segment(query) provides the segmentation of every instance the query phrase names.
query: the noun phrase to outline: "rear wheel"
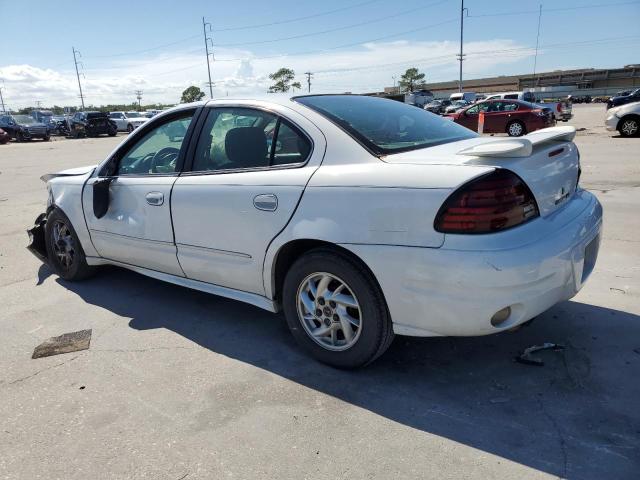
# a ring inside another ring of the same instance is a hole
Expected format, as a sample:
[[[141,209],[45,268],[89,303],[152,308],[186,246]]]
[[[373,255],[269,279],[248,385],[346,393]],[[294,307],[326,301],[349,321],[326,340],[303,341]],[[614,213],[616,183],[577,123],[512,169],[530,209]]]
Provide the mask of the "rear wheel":
[[[71,281],[81,280],[90,276],[93,272],[93,268],[87,264],[85,255],[77,235],[69,219],[59,209],[53,209],[48,216],[45,228],[45,234],[47,253],[50,264],[55,271],[61,278]]]
[[[640,131],[640,121],[639,117],[624,117],[619,123],[618,130],[621,135],[625,137],[629,137],[637,135]]]
[[[526,131],[525,125],[521,122],[516,120],[516,121],[511,122],[507,127],[507,132],[509,136],[518,137],[523,135],[527,132]]]
[[[50,141],[50,135],[45,135],[47,136],[43,137],[43,141]]]
[[[286,276],[283,289],[283,307],[289,328],[300,345],[319,361],[340,368],[356,368],[370,363],[387,350],[393,339],[392,323],[382,292],[372,276],[364,267],[347,255],[332,250],[320,249],[307,253],[294,262]]]
[[[127,131],[129,134],[133,132],[134,128],[133,125],[129,124],[127,127]]]

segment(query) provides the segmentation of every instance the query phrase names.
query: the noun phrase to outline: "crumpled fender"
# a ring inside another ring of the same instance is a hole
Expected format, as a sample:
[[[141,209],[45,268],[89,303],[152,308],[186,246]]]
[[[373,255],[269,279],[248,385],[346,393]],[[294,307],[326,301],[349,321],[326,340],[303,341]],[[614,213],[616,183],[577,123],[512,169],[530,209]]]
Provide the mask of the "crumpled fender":
[[[92,165],[88,166],[80,167],[64,170],[56,173],[46,174],[39,178],[45,183],[54,178],[60,177],[84,175],[92,173],[96,166],[97,165]]]

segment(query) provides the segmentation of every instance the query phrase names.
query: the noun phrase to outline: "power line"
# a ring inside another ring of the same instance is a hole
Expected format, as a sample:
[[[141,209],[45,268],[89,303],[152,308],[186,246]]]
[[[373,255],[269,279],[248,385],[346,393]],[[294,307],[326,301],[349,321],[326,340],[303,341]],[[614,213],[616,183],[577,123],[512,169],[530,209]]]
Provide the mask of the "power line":
[[[537,30],[536,43],[534,61],[533,71],[533,75],[535,78],[537,63],[537,59],[539,43],[540,31],[541,22],[542,10],[542,4],[539,4],[539,10],[538,23]]]
[[[80,55],[80,52],[76,51],[74,47],[72,47],[73,54],[75,67],[77,78],[82,107],[83,111],[85,107],[84,100],[80,79],[78,68],[78,63],[77,59],[76,54]]]
[[[347,25],[320,31],[312,32],[291,36],[267,40],[237,43],[216,44],[216,46],[223,47],[233,47],[240,46],[264,44],[302,38],[319,35],[340,31],[380,22],[387,21],[390,19],[416,12],[417,11],[432,7],[446,2],[448,0],[440,0],[429,4],[407,10],[390,15],[352,24]]]
[[[640,3],[636,0],[634,1],[630,1],[614,3],[585,5],[580,6],[568,7],[546,8],[545,11],[550,12],[567,11],[597,8],[630,5]],[[468,15],[473,18],[489,17],[500,16],[508,16],[540,13],[538,9],[535,10],[527,10],[508,12],[489,13],[476,15]]]
[[[379,2],[381,0],[371,0],[352,5],[343,7],[337,9],[290,19],[267,23],[241,26],[224,28],[215,30],[216,32],[233,31],[266,27],[270,26],[279,25],[320,17],[346,10],[363,6],[373,3]]]

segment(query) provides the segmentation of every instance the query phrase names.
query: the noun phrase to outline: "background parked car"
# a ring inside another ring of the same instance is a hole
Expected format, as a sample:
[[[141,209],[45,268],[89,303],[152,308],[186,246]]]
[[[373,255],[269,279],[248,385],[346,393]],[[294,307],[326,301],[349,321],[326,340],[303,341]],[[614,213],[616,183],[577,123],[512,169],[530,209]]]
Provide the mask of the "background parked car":
[[[459,110],[468,106],[472,103],[471,102],[464,100],[455,100],[457,101],[453,101],[450,105],[445,108],[444,113],[447,114],[454,113]]]
[[[605,120],[605,125],[608,130],[613,131],[617,130],[621,135],[626,137],[637,136],[640,134],[640,101],[612,108],[607,111],[607,116]]]
[[[13,138],[19,141],[23,141],[30,140],[34,138],[39,138],[45,141],[50,140],[50,131],[47,125],[38,122],[28,115],[4,115],[0,117],[0,127]]]
[[[441,100],[434,100],[425,105],[424,108],[426,110],[436,114],[443,114],[446,107],[451,105],[451,101],[446,99]]]
[[[547,108],[552,111],[556,121],[566,122],[573,117],[572,110],[572,105],[570,99],[568,98],[564,101],[554,102],[556,101],[538,100],[533,92],[525,91],[514,91],[512,92],[508,92],[493,94],[487,97],[486,100],[506,99],[507,100],[518,100],[538,105],[542,108]]]
[[[117,132],[117,127],[115,123],[108,118],[108,114],[104,112],[94,111],[88,112],[78,112],[70,119],[70,135],[76,138],[87,136],[94,137],[102,134],[106,134],[110,136],[115,136]]]
[[[477,96],[475,92],[457,92],[459,93],[454,93],[450,95],[449,100],[453,102],[459,100],[464,100],[468,102],[470,104],[476,101],[477,100]]]
[[[607,109],[631,103],[640,101],[640,87],[626,95],[620,96],[616,96],[610,99],[607,103]]]
[[[0,144],[5,144],[9,142],[11,140],[11,136],[2,129],[0,127]]]
[[[120,111],[118,112],[110,112],[109,117],[116,125],[118,131],[126,131],[130,133],[135,129],[147,121],[150,117],[143,116],[140,112],[128,112]]]
[[[534,104],[517,100],[487,100],[473,105],[460,111],[449,115],[455,122],[477,132],[479,113],[485,112],[483,132],[488,133],[507,133],[511,136],[520,136],[536,130],[553,126],[556,122],[550,109],[542,108]]]

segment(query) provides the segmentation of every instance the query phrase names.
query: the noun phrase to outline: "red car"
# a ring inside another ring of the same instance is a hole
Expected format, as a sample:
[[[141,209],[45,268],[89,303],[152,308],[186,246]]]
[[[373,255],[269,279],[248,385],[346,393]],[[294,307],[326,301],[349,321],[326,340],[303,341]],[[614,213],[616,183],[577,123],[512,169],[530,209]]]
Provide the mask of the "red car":
[[[11,136],[2,129],[0,127],[0,144],[5,144],[9,142],[11,138]]]
[[[516,100],[489,100],[474,104],[447,116],[451,117],[453,121],[474,131],[478,131],[478,120],[480,112],[484,112],[484,133],[507,133],[511,136],[520,136],[542,128],[551,127],[556,123],[551,109],[542,107],[532,103]]]

